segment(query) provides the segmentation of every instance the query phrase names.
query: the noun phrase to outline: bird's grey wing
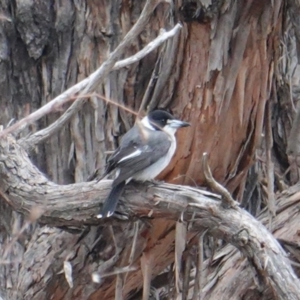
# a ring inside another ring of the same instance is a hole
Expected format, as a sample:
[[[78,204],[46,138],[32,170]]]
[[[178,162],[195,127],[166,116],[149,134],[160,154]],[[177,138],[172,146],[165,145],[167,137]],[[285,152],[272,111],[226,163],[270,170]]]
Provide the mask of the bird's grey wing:
[[[101,178],[105,177],[108,174],[118,167],[118,163],[125,157],[128,159],[134,155],[133,153],[140,153],[136,150],[139,148],[141,149],[141,145],[145,145],[149,141],[150,131],[146,129],[143,129],[137,125],[133,126],[122,138],[119,146],[110,157],[107,162],[105,171]],[[98,169],[94,174],[88,178],[88,181],[92,180],[99,176],[98,173]],[[151,131],[152,134],[157,135],[155,131]]]
[[[122,156],[123,158],[115,166],[120,169],[119,175],[114,181],[113,185],[116,185],[123,181],[128,179],[140,171],[148,167],[154,163],[167,153],[171,145],[171,142],[166,134],[161,132],[153,132],[144,143],[138,146],[136,144],[133,148],[134,152],[133,150],[127,157]]]
[[[131,145],[125,148],[120,148],[120,147],[117,149],[116,150],[108,160],[105,171],[106,175],[108,174],[117,167],[118,162],[123,158],[121,157],[126,157],[136,151],[136,148],[134,144]]]
[[[123,158],[121,157],[125,157],[129,155],[136,150],[136,144],[142,143],[141,142],[140,132],[137,127],[138,126],[133,126],[121,139],[120,146],[118,147],[110,157],[107,162],[106,169],[105,173],[108,174],[109,173],[116,168],[117,163]]]

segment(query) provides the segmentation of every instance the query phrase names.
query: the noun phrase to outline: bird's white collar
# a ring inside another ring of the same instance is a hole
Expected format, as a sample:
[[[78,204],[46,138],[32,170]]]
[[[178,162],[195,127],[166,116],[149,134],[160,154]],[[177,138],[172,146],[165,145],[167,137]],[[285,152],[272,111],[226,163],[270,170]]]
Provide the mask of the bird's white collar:
[[[141,124],[145,127],[149,129],[154,131],[156,130],[152,124],[150,122],[148,116],[146,116],[141,120]],[[160,129],[164,132],[165,132],[171,136],[174,136],[177,130],[178,129],[171,126],[167,125],[165,126],[163,127],[165,128]]]
[[[155,130],[155,129],[151,123],[150,122],[148,116],[145,116],[141,121],[142,125],[151,130]]]

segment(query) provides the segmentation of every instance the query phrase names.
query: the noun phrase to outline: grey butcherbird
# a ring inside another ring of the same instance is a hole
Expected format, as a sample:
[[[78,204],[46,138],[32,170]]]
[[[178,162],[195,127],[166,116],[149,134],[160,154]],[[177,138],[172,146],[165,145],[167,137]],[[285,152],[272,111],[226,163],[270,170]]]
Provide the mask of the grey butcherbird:
[[[154,110],[141,120],[134,125],[123,137],[119,146],[109,159],[104,176],[116,169],[116,177],[113,182],[111,191],[104,203],[97,218],[110,217],[114,212],[116,208],[118,200],[121,195],[126,184],[132,179],[140,181],[144,181],[153,179],[167,167],[176,150],[176,139],[175,134],[178,128],[190,126],[189,123],[176,119],[168,112],[161,110]]]

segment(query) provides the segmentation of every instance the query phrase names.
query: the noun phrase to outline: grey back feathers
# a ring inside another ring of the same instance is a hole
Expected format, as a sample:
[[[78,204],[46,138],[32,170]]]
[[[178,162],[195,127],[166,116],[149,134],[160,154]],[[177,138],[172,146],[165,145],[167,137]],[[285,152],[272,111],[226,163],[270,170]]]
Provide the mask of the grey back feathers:
[[[163,156],[167,154],[171,144],[171,142],[163,131],[157,130],[154,131],[148,128],[146,128],[137,124],[124,135],[121,141],[120,146],[112,156],[108,159],[107,173],[111,172],[113,169],[118,168],[120,171],[118,177],[113,181],[113,186],[117,185],[121,182],[130,178],[140,171],[146,168],[154,163]]]
[[[176,144],[175,133],[178,128],[189,126],[189,123],[177,120],[170,114],[165,111],[157,110],[150,113],[140,121],[138,121],[122,138],[119,147],[109,159],[107,165],[105,175],[109,173],[115,169],[117,175],[113,182],[111,191],[104,203],[103,207],[97,217],[99,218],[112,216],[116,208],[118,200],[121,195],[126,184],[132,179],[142,181],[154,179],[158,174],[168,166],[176,149]]]

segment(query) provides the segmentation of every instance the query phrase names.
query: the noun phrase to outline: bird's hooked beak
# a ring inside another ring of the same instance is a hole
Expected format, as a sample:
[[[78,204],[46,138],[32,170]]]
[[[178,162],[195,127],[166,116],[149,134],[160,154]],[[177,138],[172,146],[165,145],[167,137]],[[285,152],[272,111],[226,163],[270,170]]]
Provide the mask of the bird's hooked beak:
[[[174,119],[172,120],[168,120],[167,123],[170,127],[175,129],[183,127],[187,127],[190,126],[190,123],[183,121]]]

